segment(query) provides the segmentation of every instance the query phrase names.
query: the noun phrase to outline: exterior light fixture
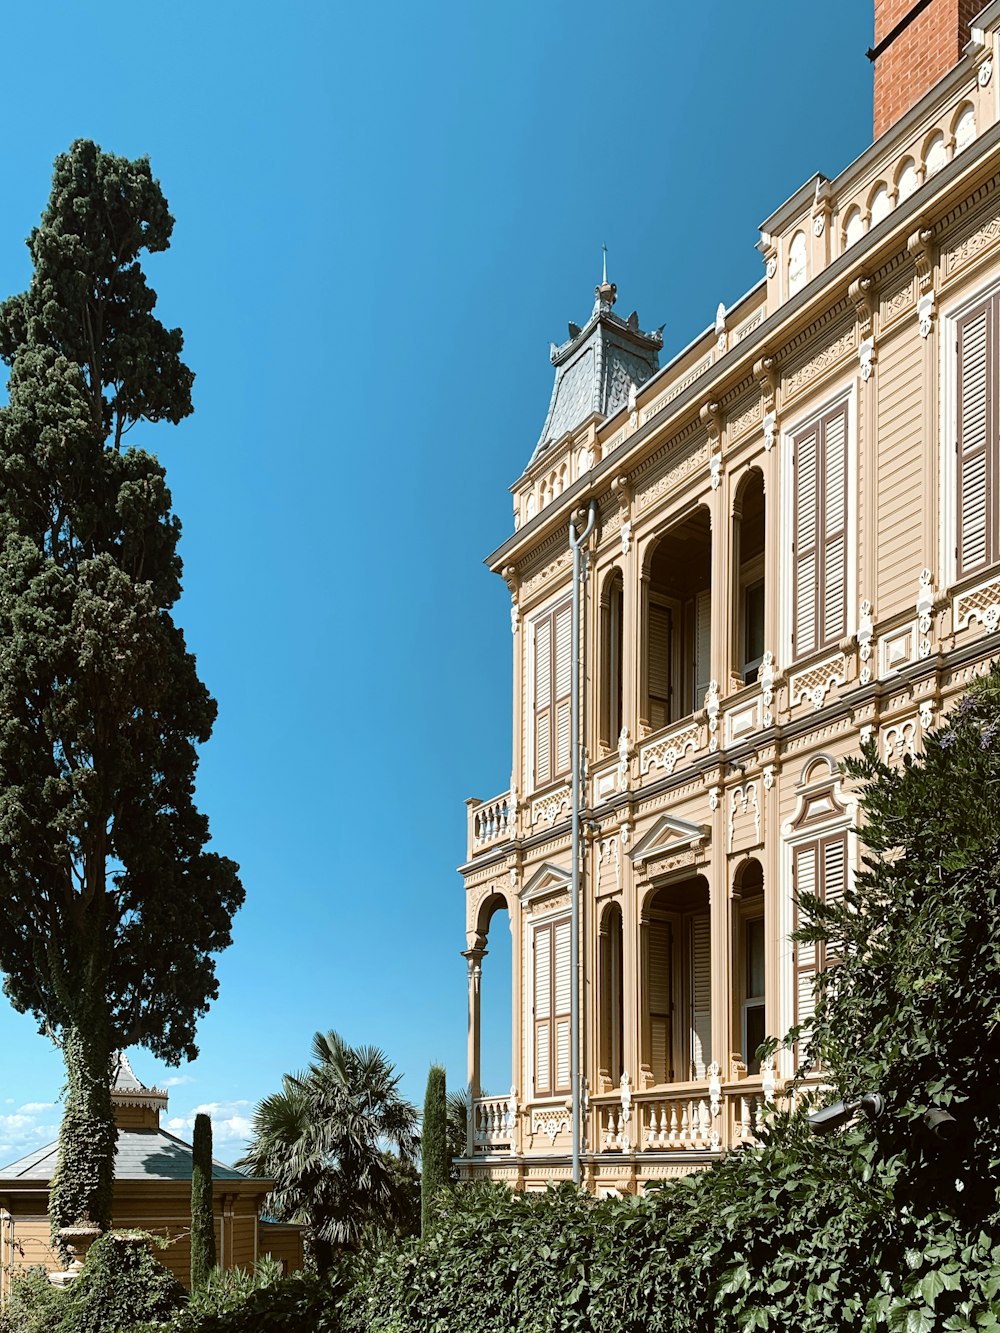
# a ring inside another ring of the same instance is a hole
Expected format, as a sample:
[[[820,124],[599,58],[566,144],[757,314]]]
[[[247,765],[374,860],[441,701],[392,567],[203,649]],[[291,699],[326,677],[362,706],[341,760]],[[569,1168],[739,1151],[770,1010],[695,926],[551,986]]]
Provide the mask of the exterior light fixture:
[[[885,1111],[885,1099],[879,1092],[870,1092],[859,1098],[837,1102],[810,1114],[807,1118],[811,1132],[817,1135],[824,1135],[830,1133],[846,1124],[861,1112],[870,1120],[877,1120]]]

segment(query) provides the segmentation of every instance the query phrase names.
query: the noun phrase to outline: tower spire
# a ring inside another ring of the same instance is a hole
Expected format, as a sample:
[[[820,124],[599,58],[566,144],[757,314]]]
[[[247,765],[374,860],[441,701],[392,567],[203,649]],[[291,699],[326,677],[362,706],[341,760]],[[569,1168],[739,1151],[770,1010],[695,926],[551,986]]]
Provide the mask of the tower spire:
[[[602,285],[607,285],[607,253],[608,249],[606,242],[602,243],[603,261]]]

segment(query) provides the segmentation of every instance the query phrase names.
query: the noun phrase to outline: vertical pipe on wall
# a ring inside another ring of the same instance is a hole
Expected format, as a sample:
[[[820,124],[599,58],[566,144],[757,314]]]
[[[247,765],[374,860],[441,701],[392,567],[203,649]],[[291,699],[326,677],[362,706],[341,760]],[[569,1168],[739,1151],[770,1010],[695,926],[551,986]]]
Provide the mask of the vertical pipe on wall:
[[[580,1006],[582,978],[580,972],[580,827],[582,746],[580,708],[580,679],[582,670],[580,633],[581,623],[581,589],[583,546],[595,527],[597,518],[597,502],[591,500],[585,528],[578,534],[574,514],[569,522],[569,540],[573,557],[572,586],[572,624],[573,664],[571,686],[571,729],[572,739],[571,760],[572,782],[571,804],[572,874],[571,903],[571,1060],[572,1113],[572,1178],[575,1185],[581,1184],[581,1159]]]

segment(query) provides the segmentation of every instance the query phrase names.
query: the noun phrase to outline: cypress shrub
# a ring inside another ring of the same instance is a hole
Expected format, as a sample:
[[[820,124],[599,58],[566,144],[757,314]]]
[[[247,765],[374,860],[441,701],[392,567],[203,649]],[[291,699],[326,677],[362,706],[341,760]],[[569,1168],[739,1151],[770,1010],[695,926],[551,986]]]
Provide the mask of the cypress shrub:
[[[432,1065],[429,1071],[425,1098],[421,1142],[421,1234],[426,1237],[430,1231],[433,1203],[436,1195],[449,1182],[449,1166],[445,1069],[439,1065]]]
[[[193,1139],[193,1163],[191,1193],[191,1290],[196,1290],[204,1284],[216,1263],[216,1253],[212,1187],[212,1129],[210,1117],[200,1112],[195,1119]]]

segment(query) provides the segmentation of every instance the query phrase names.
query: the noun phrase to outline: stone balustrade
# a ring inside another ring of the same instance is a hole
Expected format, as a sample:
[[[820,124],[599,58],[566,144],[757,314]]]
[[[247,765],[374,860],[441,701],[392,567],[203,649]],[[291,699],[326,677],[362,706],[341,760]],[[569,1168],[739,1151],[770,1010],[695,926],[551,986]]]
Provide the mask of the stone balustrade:
[[[515,811],[508,791],[487,801],[470,800],[466,802],[468,813],[468,855],[470,859],[479,853],[509,840],[514,835]]]
[[[474,1099],[471,1108],[473,1150],[475,1154],[487,1154],[503,1151],[514,1152],[517,1106],[514,1097],[508,1096],[485,1096]]]

